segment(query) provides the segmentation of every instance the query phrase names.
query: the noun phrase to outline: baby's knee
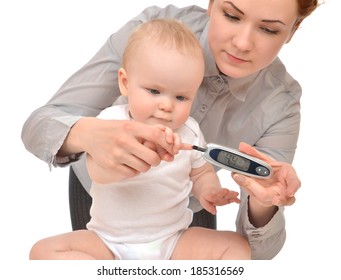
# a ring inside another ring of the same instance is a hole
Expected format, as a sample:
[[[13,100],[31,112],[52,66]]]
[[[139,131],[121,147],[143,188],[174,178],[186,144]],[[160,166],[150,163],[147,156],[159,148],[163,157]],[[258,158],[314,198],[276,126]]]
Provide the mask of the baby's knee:
[[[251,258],[251,247],[247,239],[238,233],[234,233],[233,240],[234,241],[230,243],[230,245],[228,249],[228,254],[232,256],[233,259],[240,260],[250,260]]]
[[[251,258],[251,247],[247,239],[244,237],[240,235],[241,240],[240,245],[241,259],[250,260]]]
[[[48,242],[44,239],[42,239],[35,243],[32,247],[29,254],[29,259],[32,260],[42,260],[47,259],[47,255],[46,254],[48,251]]]

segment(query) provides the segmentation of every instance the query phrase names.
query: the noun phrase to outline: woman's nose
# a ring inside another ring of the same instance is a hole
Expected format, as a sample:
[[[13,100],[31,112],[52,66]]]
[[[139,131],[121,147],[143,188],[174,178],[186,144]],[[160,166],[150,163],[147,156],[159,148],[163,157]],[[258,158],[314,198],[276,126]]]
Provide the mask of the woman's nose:
[[[253,45],[252,35],[252,31],[251,27],[246,26],[242,26],[244,27],[239,28],[234,37],[232,41],[233,45],[240,51],[249,51],[252,49]]]

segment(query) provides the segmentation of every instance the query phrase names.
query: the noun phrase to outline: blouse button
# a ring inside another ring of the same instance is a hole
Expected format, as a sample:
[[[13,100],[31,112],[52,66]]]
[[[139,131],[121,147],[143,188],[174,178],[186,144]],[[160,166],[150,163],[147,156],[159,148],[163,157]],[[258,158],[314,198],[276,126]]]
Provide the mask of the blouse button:
[[[207,108],[207,106],[205,105],[201,105],[200,110],[201,112],[205,112]]]

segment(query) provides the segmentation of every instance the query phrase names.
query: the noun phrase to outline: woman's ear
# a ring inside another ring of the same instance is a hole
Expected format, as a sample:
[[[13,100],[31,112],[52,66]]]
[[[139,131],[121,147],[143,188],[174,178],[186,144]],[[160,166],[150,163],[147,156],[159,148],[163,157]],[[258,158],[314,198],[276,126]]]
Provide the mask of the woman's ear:
[[[212,7],[214,0],[210,0],[209,3],[207,11],[207,15],[210,16]]]
[[[118,77],[119,87],[120,91],[123,96],[127,96],[128,94],[128,88],[127,90],[128,85],[128,81],[127,74],[124,68],[120,68],[118,71]]]
[[[299,27],[302,21],[297,20],[294,25],[290,35],[286,42],[287,43],[289,43]]]

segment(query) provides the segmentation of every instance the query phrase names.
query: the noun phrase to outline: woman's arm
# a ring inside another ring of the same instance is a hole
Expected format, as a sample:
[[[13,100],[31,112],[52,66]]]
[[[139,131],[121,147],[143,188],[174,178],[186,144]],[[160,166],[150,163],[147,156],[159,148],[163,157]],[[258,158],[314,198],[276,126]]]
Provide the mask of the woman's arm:
[[[278,162],[260,153],[252,147],[242,142],[239,149],[245,153],[258,158],[267,162],[273,167],[274,174],[271,179],[261,180],[248,177],[237,174],[233,174],[233,178],[242,189],[241,198],[241,204],[237,220],[237,230],[247,238],[252,248],[252,259],[272,259],[281,249],[284,244],[286,233],[285,234],[284,206],[292,205],[295,201],[294,195],[301,185],[301,183],[294,169],[290,164],[282,162]]]
[[[120,55],[116,53],[109,39],[94,58],[67,80],[54,96],[49,100],[47,104],[34,111],[24,124],[22,131],[22,139],[26,148],[32,153],[50,165],[67,163],[72,160],[71,155],[80,152],[76,150],[69,149],[67,152],[61,151],[60,155],[66,155],[70,157],[56,158],[57,153],[76,123],[84,116],[91,117],[97,116],[101,110],[111,105],[120,94],[118,89],[117,80],[117,69],[120,62]]]

